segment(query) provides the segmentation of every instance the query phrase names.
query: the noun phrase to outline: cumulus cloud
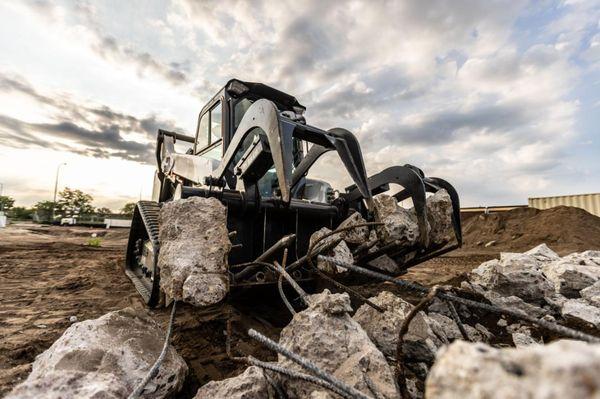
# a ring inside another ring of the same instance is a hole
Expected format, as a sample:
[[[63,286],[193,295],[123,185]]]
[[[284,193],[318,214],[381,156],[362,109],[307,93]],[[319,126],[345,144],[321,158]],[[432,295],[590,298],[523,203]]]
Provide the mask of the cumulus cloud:
[[[23,95],[34,100],[38,105],[48,107],[52,115],[48,122],[29,122],[0,114],[0,144],[11,148],[30,148],[34,147],[49,148],[99,158],[118,158],[145,163],[153,163],[154,138],[159,127],[178,130],[171,121],[159,120],[154,114],[142,118],[116,111],[108,106],[75,102],[64,94],[42,94],[23,78],[17,75],[0,74],[0,90],[6,94]],[[136,135],[138,139],[130,139],[127,135]]]
[[[299,3],[294,1],[175,0],[152,7],[152,13],[136,12],[137,18],[130,20],[100,3],[81,2],[56,9],[39,0],[31,8],[67,24],[72,20],[95,55],[116,65],[129,64],[151,85],[157,78],[193,94],[200,106],[231,77],[266,83],[296,96],[307,108],[308,122],[323,128],[342,126],[354,131],[360,139],[370,174],[394,164],[414,163],[430,175],[438,175],[455,183],[468,203],[506,200],[523,202],[526,197],[559,187],[564,192],[579,171],[577,162],[573,162],[575,144],[580,136],[582,102],[598,103],[598,97],[584,99],[575,89],[585,84],[584,78],[600,82],[600,8],[595,1],[568,1],[556,3],[517,1],[444,0],[371,2],[358,0],[342,4],[315,0]],[[111,106],[74,105],[56,93],[38,93],[18,80],[0,82],[0,88],[21,92],[50,107],[59,115],[52,126],[34,124],[6,115],[2,129],[38,130],[53,136],[64,129],[61,138],[71,140],[78,136],[86,149],[91,147],[90,136],[111,144],[117,154],[134,153],[140,160],[147,149],[123,142],[131,132],[145,132],[156,127],[157,120],[116,113]],[[327,163],[321,170],[328,179],[345,180]],[[148,102],[150,110],[157,108],[157,101]],[[69,120],[75,127],[59,124]]]

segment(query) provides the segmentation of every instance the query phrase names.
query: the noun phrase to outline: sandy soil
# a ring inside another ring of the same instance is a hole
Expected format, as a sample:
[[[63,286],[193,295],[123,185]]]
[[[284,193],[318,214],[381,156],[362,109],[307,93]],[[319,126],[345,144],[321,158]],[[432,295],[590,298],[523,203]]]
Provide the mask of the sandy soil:
[[[109,311],[129,307],[144,308],[132,284],[121,270],[128,233],[125,229],[107,231],[100,229],[42,226],[30,224],[19,224],[0,230],[0,398],[27,376],[35,357],[49,347],[71,323],[70,318],[75,315],[78,321],[99,317]],[[181,397],[192,397],[199,386],[211,380],[226,378],[243,370],[246,366],[227,359],[226,348],[226,316],[220,312],[213,314],[209,312],[199,313],[196,309],[179,304],[174,328],[173,343],[192,370]],[[283,306],[275,305],[266,311],[264,303],[279,303],[263,297],[270,293],[250,293],[250,300],[241,300],[245,305],[234,324],[234,335],[231,341],[233,354],[247,353],[267,360],[273,355],[257,346],[241,333],[251,327],[275,338],[289,319]],[[154,318],[166,326],[170,309],[150,310]],[[102,239],[101,248],[86,245],[93,232]]]
[[[70,316],[76,316],[78,321],[98,317],[109,311],[126,307],[144,308],[133,286],[121,270],[128,233],[125,229],[108,231],[99,229],[43,226],[28,224],[12,225],[0,232],[0,397],[29,374],[32,361],[56,340],[71,323]],[[211,380],[223,379],[241,372],[246,366],[228,359],[226,351],[226,311],[202,312],[185,305],[179,305],[174,330],[173,343],[190,367],[191,372],[181,397],[192,397],[198,387]],[[276,293],[270,290],[258,291],[254,290],[237,294],[233,300],[236,308],[225,308],[232,316],[233,336],[231,343],[233,355],[252,354],[263,359],[274,358],[272,354],[252,342],[244,333],[250,326],[276,339],[281,328],[289,322],[290,316]],[[498,255],[492,248],[486,251],[456,251],[446,256],[432,260],[412,269],[405,278],[428,285],[460,282],[463,275],[482,262]],[[373,295],[383,289],[395,290],[386,284],[372,284],[361,287],[363,293]],[[149,311],[154,318],[166,326],[169,314],[168,308]],[[92,247],[87,244],[93,233],[102,238],[101,247]]]
[[[130,306],[144,309],[136,291],[121,270],[128,233],[127,229],[112,230],[18,224],[0,230],[0,397],[28,375],[34,358],[49,347],[71,323],[70,318],[74,315],[79,321],[98,317],[109,311]],[[484,261],[497,257],[500,251],[524,251],[544,241],[563,255],[576,250],[600,248],[600,219],[578,209],[562,207],[547,211],[517,211],[499,215],[481,215],[464,223],[465,245],[462,249],[412,268],[403,278],[427,285],[442,284],[458,285],[468,272]],[[274,358],[273,354],[256,345],[244,333],[250,326],[276,339],[281,328],[289,322],[290,316],[275,290],[251,291],[238,293],[230,300],[236,308],[228,307],[216,312],[203,311],[184,305],[178,305],[172,342],[187,362],[191,371],[180,398],[192,398],[198,387],[211,380],[219,380],[240,373],[246,366],[229,359],[226,352],[226,318],[232,319],[233,332],[231,346],[233,355],[251,354],[262,359]],[[385,288],[411,300],[411,296],[388,283],[372,283],[355,287],[365,295],[374,295]],[[153,317],[166,327],[169,316],[169,309],[149,310]],[[101,240],[101,247],[86,245],[94,232]],[[486,248],[481,244],[493,239],[497,241],[495,245]]]

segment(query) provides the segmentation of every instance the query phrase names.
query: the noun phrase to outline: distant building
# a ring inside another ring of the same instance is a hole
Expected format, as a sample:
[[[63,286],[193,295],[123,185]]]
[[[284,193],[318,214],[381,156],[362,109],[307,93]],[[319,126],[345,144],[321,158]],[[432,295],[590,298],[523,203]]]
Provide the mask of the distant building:
[[[538,197],[528,198],[528,203],[529,207],[540,209],[547,209],[558,206],[568,206],[581,208],[592,214],[600,217],[600,193],[591,193],[589,194],[566,195],[560,196]]]
[[[492,206],[484,207],[486,206],[472,207],[462,207],[460,210],[462,219],[466,219],[472,216],[483,214],[495,213],[502,212],[506,212],[514,209],[521,208],[528,208],[528,205],[508,205],[504,206]]]

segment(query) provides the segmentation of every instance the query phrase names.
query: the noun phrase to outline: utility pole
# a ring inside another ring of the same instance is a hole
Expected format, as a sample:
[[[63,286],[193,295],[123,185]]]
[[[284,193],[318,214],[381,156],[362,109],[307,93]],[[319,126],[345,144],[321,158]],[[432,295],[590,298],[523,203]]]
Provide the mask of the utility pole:
[[[66,165],[66,163],[64,162],[58,165],[56,172],[55,182],[54,193],[53,201],[52,216],[52,222],[54,222],[56,205],[57,188],[58,186],[59,173],[61,166]]]

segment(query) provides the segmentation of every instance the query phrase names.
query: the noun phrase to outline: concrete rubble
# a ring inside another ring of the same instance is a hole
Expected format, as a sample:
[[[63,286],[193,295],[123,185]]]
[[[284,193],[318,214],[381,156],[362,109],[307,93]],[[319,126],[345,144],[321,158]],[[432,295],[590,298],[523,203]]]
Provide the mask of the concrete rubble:
[[[460,398],[467,399],[499,397],[497,398],[597,398],[600,391],[600,345],[568,340],[561,340],[545,345],[534,345],[518,348],[496,349],[481,343],[469,343],[462,341],[457,341],[440,351],[426,381],[427,398],[432,399]]]
[[[590,304],[584,299],[568,299],[563,305],[561,309],[561,314],[566,320],[571,321],[575,324],[585,327],[594,327],[600,330],[600,308]]]
[[[600,265],[582,264],[572,258],[551,262],[545,265],[542,270],[545,275],[553,284],[556,292],[569,297],[579,297],[579,291],[594,284],[595,282],[600,280]]]
[[[415,213],[408,209],[399,206],[395,198],[385,194],[380,194],[374,197],[374,206],[375,220],[384,223],[382,226],[376,226],[377,235],[382,244],[389,244],[395,242],[405,245],[413,245],[418,241],[419,235],[419,230]]]
[[[347,230],[340,233],[340,237],[348,244],[353,245],[359,245],[365,243],[369,238],[370,231],[368,226],[363,226]],[[352,214],[340,224],[338,228],[343,228],[357,225],[361,224],[366,223],[366,220],[362,217],[360,213],[356,212]]]
[[[309,308],[295,315],[289,325],[282,330],[279,343],[286,348],[309,360],[325,371],[332,374],[357,389],[369,395],[382,398],[395,398],[399,396],[392,369],[387,363],[385,358],[358,323],[347,313],[352,311],[349,295],[345,294],[331,294],[327,289],[319,294],[312,295]],[[282,385],[290,398],[307,398],[316,388],[311,384],[299,380],[283,379]],[[303,371],[298,365],[279,354],[279,364],[292,370]],[[372,385],[376,392],[372,392],[365,380],[365,375],[372,381]]]
[[[145,312],[127,308],[122,310],[110,312],[97,319],[88,320],[72,324],[52,346],[37,357],[28,378],[9,394],[7,398],[56,398],[73,397],[118,398],[126,397],[142,379],[158,357],[163,346],[164,330]],[[170,347],[156,377],[148,383],[143,393],[145,398],[162,398],[172,395],[181,389],[188,369],[186,364],[173,347]]]
[[[539,269],[539,263],[531,257],[519,257],[511,256],[509,257],[503,257],[485,262],[475,269],[469,275],[469,282],[480,286],[487,290],[493,291],[503,296],[515,296],[529,302],[541,302],[544,296],[552,292],[553,288],[551,284]]]
[[[347,263],[353,263],[354,259],[351,251],[345,241],[341,241],[338,245],[328,251],[323,252],[323,255],[335,258],[336,260]],[[338,266],[331,262],[319,259],[317,262],[317,268],[320,270],[329,274],[343,273],[345,269]],[[312,245],[325,235],[332,232],[329,228],[324,227],[313,233],[310,238],[310,245]],[[339,238],[337,234],[329,236],[319,241],[319,245],[329,244]]]
[[[405,318],[414,306],[386,290],[370,300],[386,310],[382,313],[364,303],[356,312],[353,318],[361,325],[371,339],[384,354],[391,357],[395,357],[398,340],[398,334]],[[404,336],[403,351],[406,358],[410,358],[414,362],[432,362],[439,347],[448,341],[444,333],[441,339],[434,332],[430,325],[436,322],[431,320],[424,312],[419,312],[412,320],[409,326],[408,333]],[[438,331],[444,331],[438,327]]]
[[[590,304],[600,308],[600,281],[597,282],[590,286],[580,291],[580,296],[584,299]]]
[[[586,251],[561,257],[545,245],[542,244],[524,253],[502,253],[500,258],[483,263],[468,275],[468,281],[461,283],[462,288],[483,295],[494,305],[517,309],[539,318],[545,317],[560,318],[581,327],[600,328],[600,251]],[[522,337],[517,334],[516,339],[523,343]]]
[[[387,244],[397,242],[406,245],[411,245],[416,244],[420,236],[415,208],[407,209],[400,206],[394,197],[384,194],[380,194],[374,197],[374,208],[376,220],[384,223],[384,225],[377,227],[376,231],[379,238],[383,244]],[[427,213],[426,228],[428,232],[430,244],[439,244],[447,242],[451,239],[453,233],[452,220],[452,203],[449,194],[443,189],[426,198],[426,207]]]
[[[246,369],[243,373],[237,376],[219,381],[211,381],[200,388],[195,395],[194,399],[217,398],[223,398],[258,399],[275,397],[274,389],[270,385],[265,376],[265,372],[260,367],[252,366]]]
[[[191,197],[191,198],[168,202],[163,205],[160,212],[160,238],[161,246],[158,262],[161,272],[160,286],[168,297],[186,302],[196,306],[206,306],[215,304],[223,300],[228,292],[227,260],[231,245],[228,235],[226,209],[219,200],[212,198]]]
[[[430,228],[429,234],[430,242],[434,244],[442,244],[450,241],[453,233],[452,218],[452,204],[451,199],[446,190],[442,189],[426,199],[427,217]]]

